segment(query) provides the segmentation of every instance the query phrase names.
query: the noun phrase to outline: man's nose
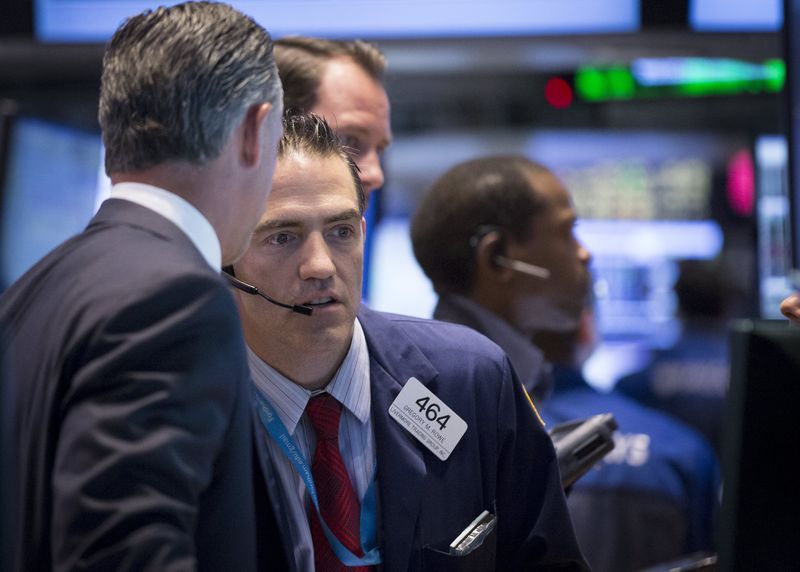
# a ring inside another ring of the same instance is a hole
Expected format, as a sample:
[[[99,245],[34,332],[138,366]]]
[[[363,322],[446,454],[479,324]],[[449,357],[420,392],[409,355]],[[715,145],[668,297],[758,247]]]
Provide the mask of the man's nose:
[[[585,247],[583,243],[579,243],[579,258],[584,265],[588,266],[592,259],[592,255],[590,251]]]
[[[358,165],[362,184],[367,195],[383,186],[384,182],[384,176],[381,165],[379,154],[374,149],[365,155],[359,158]]]
[[[331,277],[335,272],[335,266],[332,259],[329,247],[321,233],[313,233],[306,240],[301,251],[302,260],[299,268],[300,278],[304,280],[309,279],[316,279],[323,280]]]

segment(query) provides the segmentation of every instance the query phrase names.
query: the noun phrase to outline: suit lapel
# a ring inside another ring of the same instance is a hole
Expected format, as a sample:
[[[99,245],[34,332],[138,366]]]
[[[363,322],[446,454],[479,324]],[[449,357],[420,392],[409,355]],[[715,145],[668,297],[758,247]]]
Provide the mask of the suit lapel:
[[[410,377],[416,377],[425,385],[438,374],[430,362],[402,331],[380,315],[364,308],[358,315],[368,343],[370,355],[370,375],[373,425],[375,434],[377,469],[381,522],[381,540],[385,572],[396,572],[408,570],[414,547],[426,470],[425,456],[428,451],[388,414],[389,407]]]

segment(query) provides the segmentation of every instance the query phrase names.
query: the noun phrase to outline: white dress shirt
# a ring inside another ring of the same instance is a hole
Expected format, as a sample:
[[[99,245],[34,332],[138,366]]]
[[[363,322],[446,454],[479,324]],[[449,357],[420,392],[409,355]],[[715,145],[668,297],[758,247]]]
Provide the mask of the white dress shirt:
[[[361,503],[375,473],[375,453],[371,417],[369,354],[362,328],[356,319],[350,348],[343,362],[328,385],[322,390],[311,392],[294,383],[264,362],[248,347],[251,375],[256,388],[270,403],[305,457],[310,468],[316,444],[315,432],[305,412],[306,404],[311,397],[322,392],[328,392],[343,405],[339,434],[339,447],[352,484]],[[287,522],[280,523],[288,534],[294,553],[287,556],[294,560],[300,572],[314,572],[313,546],[308,519],[308,509],[312,506],[304,483],[292,464],[275,441],[270,436],[259,420],[257,437],[266,447],[277,481],[278,494],[271,498],[276,515],[285,515]]]
[[[184,199],[173,193],[151,185],[129,182],[123,182],[112,186],[110,198],[127,200],[149,209],[164,217],[173,223],[187,235],[213,269],[218,272],[221,267],[221,247],[217,234],[210,223],[199,210]]]

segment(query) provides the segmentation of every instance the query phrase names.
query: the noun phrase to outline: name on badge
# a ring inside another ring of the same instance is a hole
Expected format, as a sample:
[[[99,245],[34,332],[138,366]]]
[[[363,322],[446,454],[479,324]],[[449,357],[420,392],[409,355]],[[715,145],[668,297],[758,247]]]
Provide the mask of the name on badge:
[[[389,408],[389,414],[412,435],[441,460],[446,460],[450,455],[465,433],[467,428],[466,422],[460,417],[417,379],[412,376],[406,383],[401,391]]]

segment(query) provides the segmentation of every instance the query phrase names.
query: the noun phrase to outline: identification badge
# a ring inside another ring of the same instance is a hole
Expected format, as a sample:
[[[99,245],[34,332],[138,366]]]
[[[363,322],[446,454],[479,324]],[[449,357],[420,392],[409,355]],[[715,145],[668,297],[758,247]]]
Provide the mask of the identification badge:
[[[465,433],[467,428],[467,423],[418,380],[412,376],[406,383],[401,391],[389,408],[389,414],[402,426],[441,460],[446,460],[450,455]]]

